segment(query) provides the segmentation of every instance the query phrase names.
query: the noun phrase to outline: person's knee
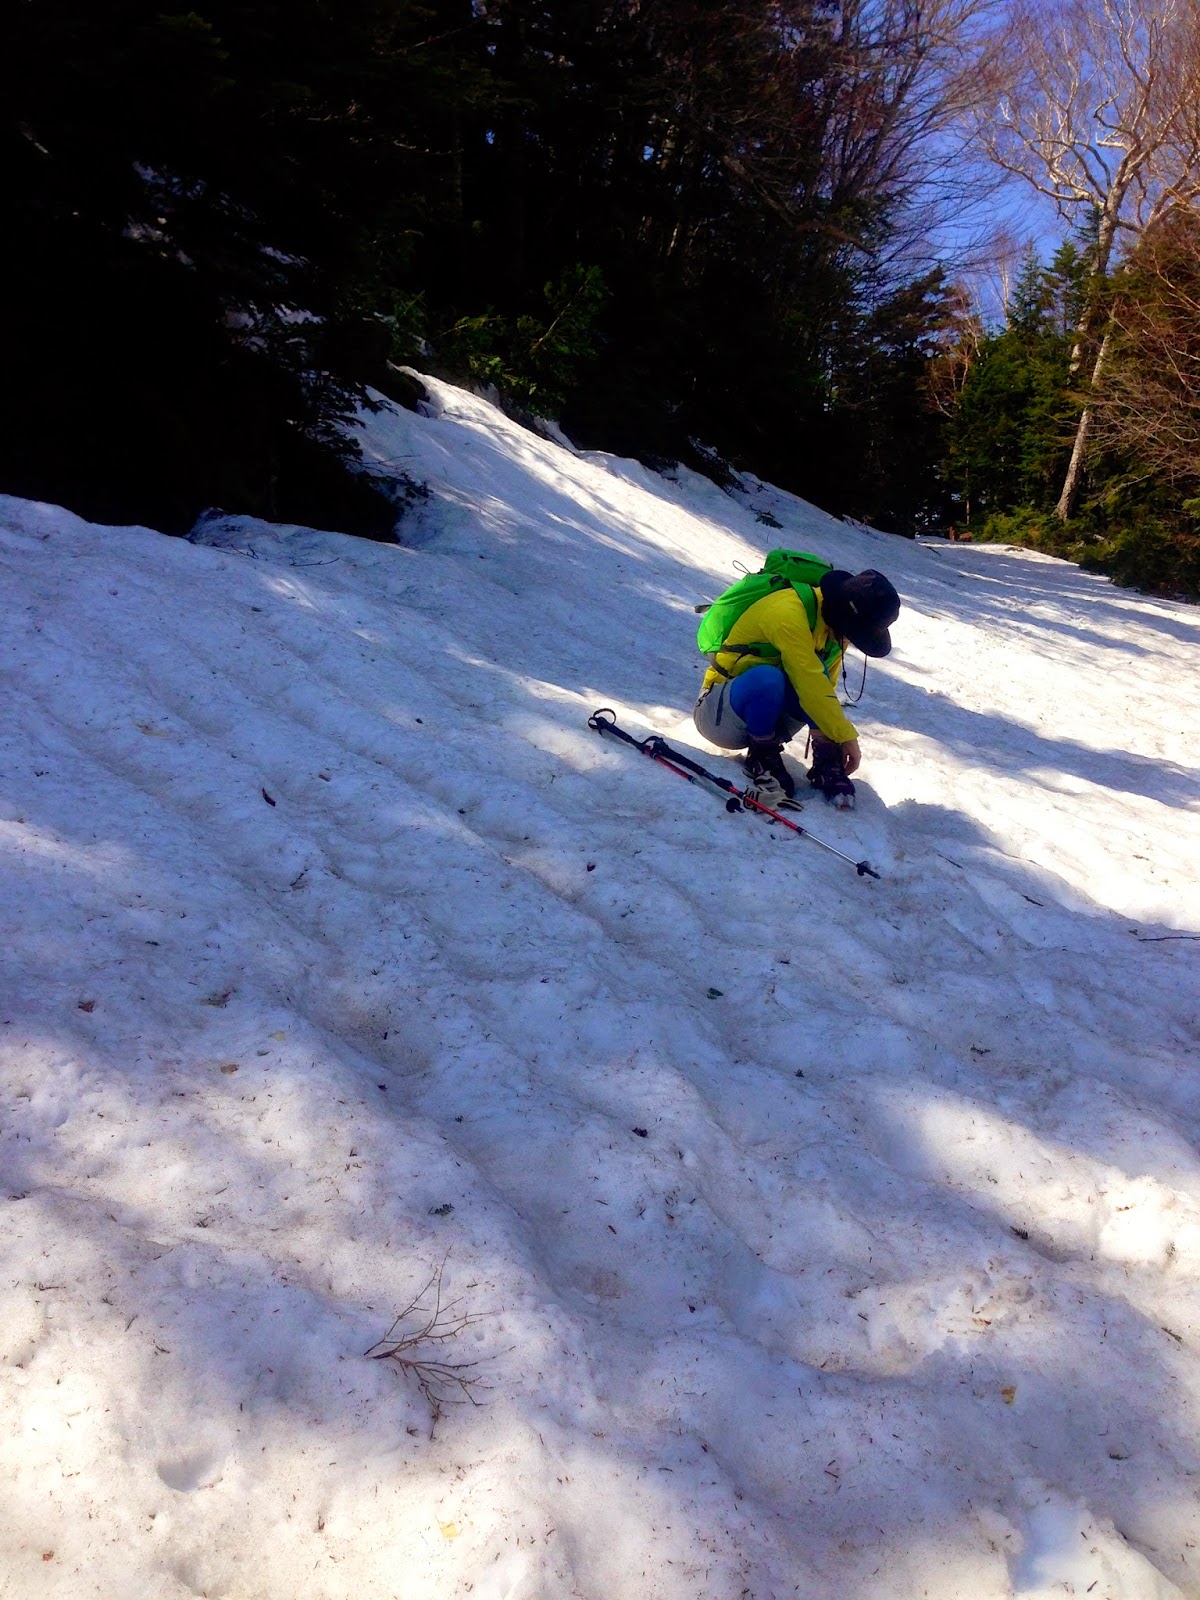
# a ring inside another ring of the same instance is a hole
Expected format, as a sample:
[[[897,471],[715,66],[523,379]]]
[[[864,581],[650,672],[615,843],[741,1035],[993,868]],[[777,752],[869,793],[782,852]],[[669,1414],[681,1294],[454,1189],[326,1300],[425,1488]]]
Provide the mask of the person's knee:
[[[782,670],[768,665],[750,668],[733,680],[730,686],[729,701],[732,710],[742,719],[752,736],[766,737],[774,733],[784,708],[787,680]]]

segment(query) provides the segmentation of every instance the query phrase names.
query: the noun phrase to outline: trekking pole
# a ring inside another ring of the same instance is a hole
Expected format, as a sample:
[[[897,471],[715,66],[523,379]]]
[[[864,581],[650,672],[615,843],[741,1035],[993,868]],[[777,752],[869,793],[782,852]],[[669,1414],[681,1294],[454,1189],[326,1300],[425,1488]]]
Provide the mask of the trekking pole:
[[[617,724],[614,710],[601,707],[588,718],[588,725],[599,734],[611,734],[691,782],[706,781],[727,795],[726,809],[731,812],[749,808],[761,813],[855,867],[858,875],[880,879],[880,875],[866,860],[858,861],[829,844],[786,816],[761,802],[747,790],[740,790],[730,781],[711,772],[672,747],[661,736],[653,734],[642,740],[638,740]]]
[[[614,710],[602,707],[589,718],[588,725],[599,733],[609,733],[678,774],[690,783],[707,781],[729,796],[726,801],[726,809],[731,812],[743,810],[743,797],[733,784],[700,768],[665,743],[659,736],[653,735],[643,741],[639,741],[616,723]],[[684,770],[685,766],[692,767],[692,771]]]

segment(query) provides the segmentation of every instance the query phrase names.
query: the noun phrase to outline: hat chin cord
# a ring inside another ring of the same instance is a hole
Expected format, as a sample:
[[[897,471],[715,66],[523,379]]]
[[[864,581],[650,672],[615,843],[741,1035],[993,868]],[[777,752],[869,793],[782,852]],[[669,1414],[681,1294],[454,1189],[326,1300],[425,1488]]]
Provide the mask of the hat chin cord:
[[[842,650],[841,675],[842,687],[846,694],[846,704],[856,705],[861,701],[865,688],[868,664],[868,657],[863,652],[863,671],[859,689],[857,694],[851,697],[849,693],[847,678],[846,649],[848,641],[845,637],[841,637]]]

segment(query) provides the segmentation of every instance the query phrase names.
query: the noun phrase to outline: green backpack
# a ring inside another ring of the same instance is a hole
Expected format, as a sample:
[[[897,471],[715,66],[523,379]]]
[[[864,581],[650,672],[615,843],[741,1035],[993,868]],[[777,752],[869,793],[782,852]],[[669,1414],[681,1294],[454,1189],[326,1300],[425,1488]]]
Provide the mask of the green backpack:
[[[833,569],[830,563],[811,553],[777,549],[768,553],[761,571],[747,575],[727,589],[709,605],[695,607],[704,613],[697,634],[697,648],[713,662],[738,618],[753,604],[767,595],[791,585],[804,605],[810,629],[816,629],[817,605],[813,590],[823,576]],[[762,653],[777,659],[778,652],[765,645],[739,645],[739,654]],[[826,666],[840,647],[832,640],[821,658]]]

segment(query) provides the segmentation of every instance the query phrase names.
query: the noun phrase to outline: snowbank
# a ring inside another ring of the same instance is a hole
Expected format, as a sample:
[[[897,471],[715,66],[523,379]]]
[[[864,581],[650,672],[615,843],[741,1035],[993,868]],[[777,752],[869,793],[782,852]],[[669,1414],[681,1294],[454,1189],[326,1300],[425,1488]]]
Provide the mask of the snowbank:
[[[1,992],[0,1591],[5,1597],[484,1597],[488,1600],[782,1600],[1199,1595],[1200,1104],[1195,1079],[1200,615],[1022,552],[888,540],[753,484],[737,500],[688,473],[677,482],[525,433],[482,401],[431,381],[436,416],[385,408],[364,423],[367,456],[430,485],[398,548],[242,519],[210,519],[192,543],[88,525],[55,508],[0,500],[5,706],[0,866],[9,924]],[[888,571],[907,606],[855,716],[866,756],[854,815],[807,806],[804,823],[884,874],[876,884],[587,731],[596,706],[692,746],[694,603],[715,593],[773,541]],[[400,1328],[417,1369],[363,1355],[425,1288]]]

